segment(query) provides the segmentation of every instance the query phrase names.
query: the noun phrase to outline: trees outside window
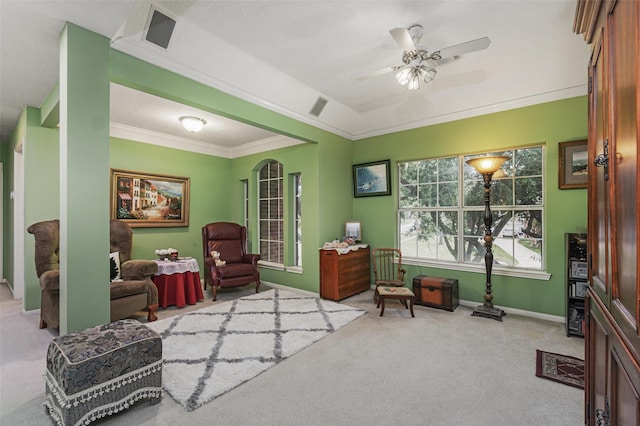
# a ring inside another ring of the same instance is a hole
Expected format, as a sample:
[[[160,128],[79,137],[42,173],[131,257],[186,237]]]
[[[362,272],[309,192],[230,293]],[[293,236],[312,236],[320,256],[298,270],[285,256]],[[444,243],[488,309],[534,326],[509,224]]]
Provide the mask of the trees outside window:
[[[399,200],[398,223],[399,246],[405,257],[428,261],[459,263],[482,263],[484,259],[484,189],[482,176],[465,162],[471,158],[488,155],[506,155],[511,158],[502,166],[503,173],[494,174],[491,188],[492,232],[494,239],[493,250],[495,263],[501,266],[539,270],[543,269],[542,249],[543,235],[543,146],[534,146],[495,152],[430,159],[399,163]]]

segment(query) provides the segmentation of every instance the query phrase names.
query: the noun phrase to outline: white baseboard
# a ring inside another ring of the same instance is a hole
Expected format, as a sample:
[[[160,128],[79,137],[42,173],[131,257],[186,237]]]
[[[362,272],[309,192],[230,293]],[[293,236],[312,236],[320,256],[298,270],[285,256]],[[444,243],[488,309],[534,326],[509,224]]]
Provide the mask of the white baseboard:
[[[545,320],[564,324],[566,321],[565,317],[547,314],[524,310],[518,309],[499,306],[496,305],[496,307],[501,309],[507,314],[513,314],[533,318]],[[473,309],[482,304],[478,302],[465,300],[460,300],[459,304]]]

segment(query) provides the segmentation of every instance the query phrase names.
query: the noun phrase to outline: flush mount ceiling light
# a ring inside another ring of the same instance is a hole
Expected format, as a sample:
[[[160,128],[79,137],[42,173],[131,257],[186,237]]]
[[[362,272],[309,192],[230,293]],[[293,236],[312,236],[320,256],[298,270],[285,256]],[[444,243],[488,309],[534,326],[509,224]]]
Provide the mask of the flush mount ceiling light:
[[[203,128],[206,123],[205,120],[197,117],[189,116],[184,116],[179,118],[180,121],[185,129],[192,133],[199,132]]]

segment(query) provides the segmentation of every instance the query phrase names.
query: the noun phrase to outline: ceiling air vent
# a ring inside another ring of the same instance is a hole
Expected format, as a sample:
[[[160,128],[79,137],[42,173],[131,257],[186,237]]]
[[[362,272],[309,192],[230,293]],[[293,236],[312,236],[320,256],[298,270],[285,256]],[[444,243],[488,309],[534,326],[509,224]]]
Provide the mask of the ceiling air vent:
[[[321,97],[318,97],[318,98],[314,105],[308,114],[318,117],[328,102],[328,100]]]
[[[165,49],[167,49],[173,31],[176,23],[176,21],[168,16],[152,8],[147,30],[146,32],[145,39],[150,42]]]

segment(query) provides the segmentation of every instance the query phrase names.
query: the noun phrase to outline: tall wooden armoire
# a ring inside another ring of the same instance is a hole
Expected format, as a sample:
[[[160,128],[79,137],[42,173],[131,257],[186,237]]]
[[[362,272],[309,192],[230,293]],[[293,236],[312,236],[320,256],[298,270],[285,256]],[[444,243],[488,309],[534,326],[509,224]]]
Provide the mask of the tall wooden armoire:
[[[640,237],[638,218],[640,207],[638,172],[638,151],[640,127],[640,94],[639,90],[640,70],[640,0],[603,1],[599,0],[578,0],[573,31],[584,35],[585,39],[592,47],[592,54],[588,69],[589,128],[588,132],[589,170],[588,198],[589,244],[588,254],[589,276],[589,287],[586,305],[586,355],[585,420],[588,425],[640,425],[640,295],[638,283],[638,244]]]

